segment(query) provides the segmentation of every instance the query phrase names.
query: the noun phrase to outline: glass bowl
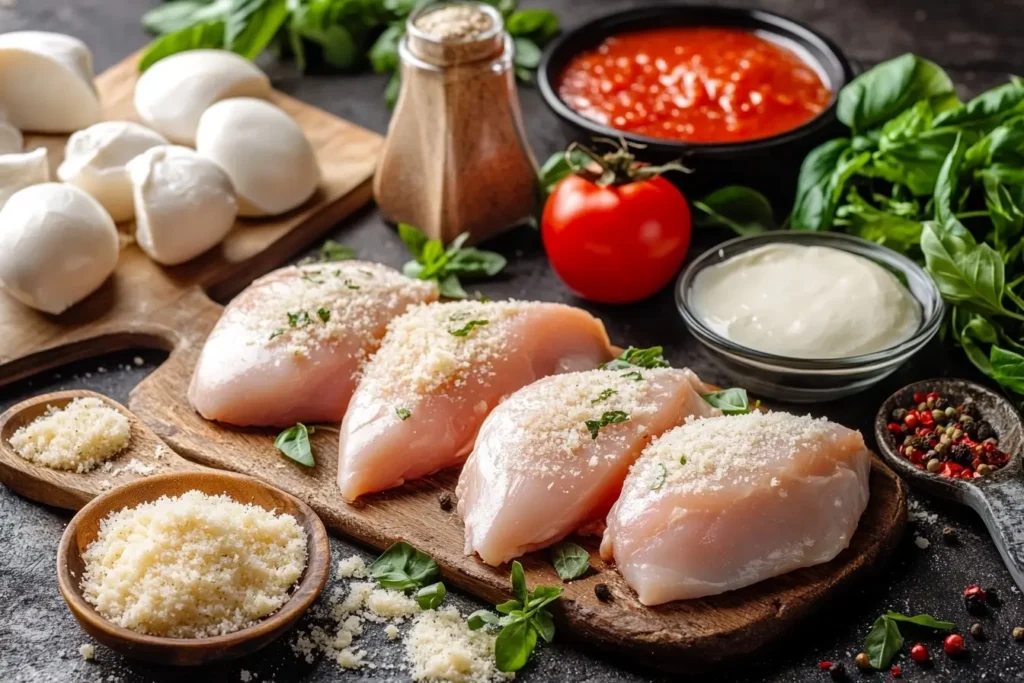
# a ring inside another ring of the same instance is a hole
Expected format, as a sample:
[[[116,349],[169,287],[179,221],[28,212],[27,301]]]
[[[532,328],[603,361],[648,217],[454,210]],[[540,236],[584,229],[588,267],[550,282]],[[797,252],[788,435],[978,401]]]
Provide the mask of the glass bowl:
[[[759,396],[771,397],[791,402],[814,402],[838,399],[861,391],[886,377],[929,342],[939,329],[943,318],[944,305],[937,287],[923,268],[904,256],[878,244],[845,234],[790,231],[780,231],[733,239],[720,244],[701,255],[684,270],[676,284],[675,296],[678,309],[694,337],[712,351],[713,360],[736,384]],[[867,354],[842,358],[812,359],[788,357],[759,351],[736,343],[714,332],[695,314],[690,302],[693,279],[704,269],[756,248],[776,243],[785,243],[836,248],[870,259],[896,275],[921,305],[922,323],[910,338],[892,347]]]

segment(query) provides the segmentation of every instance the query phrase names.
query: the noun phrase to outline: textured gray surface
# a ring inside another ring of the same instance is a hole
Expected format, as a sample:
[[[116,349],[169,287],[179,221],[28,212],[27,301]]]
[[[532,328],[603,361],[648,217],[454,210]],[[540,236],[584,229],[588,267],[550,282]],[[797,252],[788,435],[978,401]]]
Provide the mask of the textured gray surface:
[[[922,639],[934,653],[935,665],[924,670],[901,655],[905,681],[1024,681],[1024,645],[1010,640],[1011,627],[1024,624],[1024,604],[978,518],[967,510],[914,495],[909,533],[882,575],[849,595],[840,596],[819,615],[753,663],[707,680],[800,682],[830,680],[816,665],[821,659],[844,661],[849,671],[872,621],[887,608],[909,613],[926,612],[955,621],[963,633],[972,622],[958,596],[969,582],[997,588],[1003,605],[981,620],[991,639],[981,644],[968,639],[970,657],[953,662],[941,654],[941,640],[932,633],[903,630],[909,644]],[[344,672],[329,660],[307,663],[293,656],[288,638],[241,662],[203,670],[182,671],[135,664],[100,646],[95,662],[83,662],[77,647],[91,640],[81,631],[60,598],[53,569],[57,542],[69,515],[30,503],[0,487],[0,681],[101,682],[240,681],[244,669],[257,681],[406,681],[401,671],[384,667],[401,661],[401,644],[387,642],[376,630],[364,638],[363,644],[381,668]],[[1024,2],[905,2],[874,0],[773,0],[758,4],[803,19],[833,37],[852,56],[870,63],[911,49],[948,67],[966,95],[1004,80],[1006,72],[1024,73]],[[137,20],[156,0],[0,0],[0,30],[41,29],[69,32],[92,46],[100,71],[147,42]],[[638,345],[664,344],[674,365],[690,365],[710,381],[722,380],[680,322],[668,291],[629,308],[585,306],[605,320],[613,339]],[[90,388],[124,402],[133,386],[164,359],[160,352],[138,351],[83,362],[0,390],[0,408],[35,394],[69,388]],[[389,114],[379,98],[384,81],[372,75],[299,77],[289,66],[267,65],[278,88],[370,128],[383,132]],[[877,389],[842,402],[802,408],[837,419],[870,435],[874,413],[881,401],[902,384],[929,376],[974,376],[957,354],[935,343]],[[595,682],[662,680],[615,659],[613,652],[594,653],[579,645],[561,642],[543,649],[517,680]],[[494,246],[511,258],[508,277],[478,288],[490,297],[524,297],[577,303],[552,275],[534,236],[526,230],[502,239]],[[371,209],[338,227],[335,237],[354,247],[362,257],[400,266],[407,256],[399,241]],[[542,158],[565,141],[533,90],[522,94],[531,141]],[[637,2],[547,0],[568,25]],[[331,540],[335,560],[364,551],[338,539]],[[962,543],[950,548],[941,541],[943,526],[954,527]],[[466,613],[479,607],[470,597],[448,598]],[[695,255],[708,246],[715,236],[702,236],[691,250]],[[913,542],[919,536],[932,544],[923,550]],[[889,680],[888,674],[873,674],[864,680]]]

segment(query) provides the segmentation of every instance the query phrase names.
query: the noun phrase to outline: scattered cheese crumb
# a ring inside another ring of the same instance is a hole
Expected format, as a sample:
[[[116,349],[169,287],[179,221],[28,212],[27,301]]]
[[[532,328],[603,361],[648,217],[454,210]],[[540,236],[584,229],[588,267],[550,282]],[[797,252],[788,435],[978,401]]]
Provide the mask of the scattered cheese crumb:
[[[130,441],[131,429],[129,421],[123,413],[95,397],[76,398],[63,408],[48,407],[44,414],[31,423],[18,429],[10,438],[10,444],[21,457],[36,464],[59,470],[72,470],[80,473],[88,471],[115,455],[126,447]]]
[[[400,618],[418,613],[420,609],[416,600],[398,591],[382,589],[372,590],[365,603],[373,616],[389,619]]]
[[[117,625],[145,634],[182,638],[214,636],[238,631],[277,611],[290,597],[290,591],[303,574],[307,559],[307,534],[291,515],[276,513],[254,505],[244,505],[225,495],[213,496],[194,490],[177,497],[166,497],[111,513],[102,520],[97,538],[84,550],[83,596],[99,613]]]
[[[240,679],[242,683],[249,683],[252,679],[251,673],[246,670],[241,670],[240,675]]]
[[[140,356],[136,356],[133,358],[133,362],[135,366],[140,366],[144,365],[144,360]]]
[[[365,578],[367,575],[367,568],[365,562],[361,557],[353,555],[342,560],[338,566],[338,576],[344,578]]]
[[[400,634],[399,629],[394,624],[390,624],[385,627],[384,632],[389,640],[394,640],[398,638]]]
[[[84,660],[91,661],[95,659],[95,647],[91,644],[86,643],[81,645],[78,651]]]
[[[514,674],[500,672],[495,668],[494,654],[496,635],[487,629],[471,631],[461,614],[453,608],[427,611],[418,616],[405,640],[407,660],[411,666],[412,680],[417,681],[439,681],[453,683],[488,683],[513,680]]]
[[[914,541],[915,545],[920,549],[924,550],[930,547],[930,542],[926,538],[919,536],[915,536]]]

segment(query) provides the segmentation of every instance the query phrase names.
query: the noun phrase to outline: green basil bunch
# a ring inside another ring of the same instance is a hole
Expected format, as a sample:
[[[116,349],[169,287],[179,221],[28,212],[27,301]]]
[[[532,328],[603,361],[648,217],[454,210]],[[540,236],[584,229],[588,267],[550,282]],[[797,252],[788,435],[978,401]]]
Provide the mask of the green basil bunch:
[[[223,48],[253,60],[269,48],[280,58],[293,58],[301,72],[319,64],[337,70],[354,71],[372,67],[376,72],[393,74],[385,93],[391,105],[398,94],[398,49],[409,14],[428,0],[175,0],[143,15],[143,26],[159,37],[146,48],[140,63],[142,72],[161,59],[175,53],[198,48]],[[556,14],[546,9],[518,9],[518,0],[483,0],[500,10],[515,44],[516,75],[523,81],[532,81],[532,72],[539,65],[542,47],[560,30]]]

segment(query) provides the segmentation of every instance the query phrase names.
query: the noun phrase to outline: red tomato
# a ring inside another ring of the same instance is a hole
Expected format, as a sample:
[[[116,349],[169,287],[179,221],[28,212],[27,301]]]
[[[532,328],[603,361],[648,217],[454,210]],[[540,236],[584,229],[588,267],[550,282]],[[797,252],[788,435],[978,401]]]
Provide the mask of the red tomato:
[[[569,175],[557,185],[545,204],[541,225],[542,239],[549,259],[556,273],[574,293],[588,300],[605,303],[626,303],[641,300],[655,293],[671,281],[684,261],[691,239],[690,210],[682,193],[666,179],[659,177],[603,187],[579,175]]]

